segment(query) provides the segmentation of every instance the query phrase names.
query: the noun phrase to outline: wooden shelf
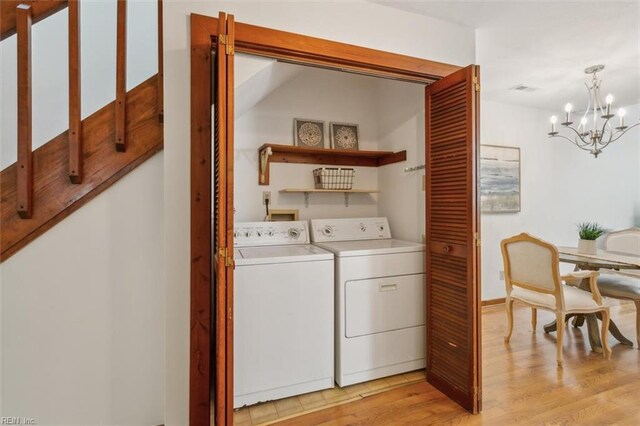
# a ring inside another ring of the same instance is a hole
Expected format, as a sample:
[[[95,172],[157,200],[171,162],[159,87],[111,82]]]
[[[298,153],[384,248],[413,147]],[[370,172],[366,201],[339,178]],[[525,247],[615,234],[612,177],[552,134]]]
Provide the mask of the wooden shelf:
[[[310,189],[283,189],[278,192],[285,193],[378,193],[378,190],[367,190],[355,189],[349,190],[327,189],[314,189],[308,188]]]
[[[309,194],[314,193],[344,193],[345,199],[345,207],[349,207],[349,194],[368,194],[379,193],[379,190],[354,189],[348,190],[326,189],[301,188],[290,188],[288,189],[283,189],[278,192],[283,193],[303,193],[305,197],[305,207],[308,207],[309,203]]]
[[[269,185],[269,172],[271,163],[293,163],[346,166],[377,167],[402,161],[406,161],[406,151],[393,152],[389,151],[365,151],[349,150],[327,149],[319,149],[287,145],[269,144],[264,144],[259,149],[259,185]]]

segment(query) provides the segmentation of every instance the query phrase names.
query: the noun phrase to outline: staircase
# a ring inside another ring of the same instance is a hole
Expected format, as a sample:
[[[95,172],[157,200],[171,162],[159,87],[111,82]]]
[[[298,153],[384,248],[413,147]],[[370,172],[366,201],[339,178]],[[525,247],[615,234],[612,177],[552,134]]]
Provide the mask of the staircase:
[[[127,0],[117,0],[116,51],[116,87],[114,101],[81,120],[80,23],[81,1],[35,0],[11,1],[1,0],[0,39],[17,36],[17,100],[18,104],[17,137],[17,161],[0,172],[0,236],[0,262],[5,260],[96,196],[163,148],[162,33],[162,1],[158,0],[158,73],[127,92],[126,88]],[[32,128],[31,31],[32,25],[64,9],[68,8],[69,125],[68,130],[32,151]]]

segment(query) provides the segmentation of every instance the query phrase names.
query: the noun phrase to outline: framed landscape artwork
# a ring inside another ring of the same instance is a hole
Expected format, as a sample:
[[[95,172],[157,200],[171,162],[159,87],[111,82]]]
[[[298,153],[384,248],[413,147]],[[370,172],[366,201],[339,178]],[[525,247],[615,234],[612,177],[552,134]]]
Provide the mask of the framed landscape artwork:
[[[324,121],[295,118],[294,121],[294,145],[304,147],[323,149],[325,148],[325,144],[324,129],[325,125]]]
[[[516,147],[489,145],[480,145],[480,189],[481,209],[482,213],[508,213],[521,212],[521,187],[520,164],[520,148]]]

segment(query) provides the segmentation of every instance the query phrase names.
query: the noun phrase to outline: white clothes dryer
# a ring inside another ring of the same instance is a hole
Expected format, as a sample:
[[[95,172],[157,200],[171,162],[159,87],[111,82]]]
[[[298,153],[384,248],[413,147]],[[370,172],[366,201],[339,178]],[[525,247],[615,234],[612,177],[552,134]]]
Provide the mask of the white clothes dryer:
[[[335,371],[336,381],[340,386],[344,386],[423,368],[425,364],[425,260],[424,245],[416,243],[392,239],[387,218],[319,219],[310,221],[312,243],[335,254],[335,293],[336,297],[335,314]]]

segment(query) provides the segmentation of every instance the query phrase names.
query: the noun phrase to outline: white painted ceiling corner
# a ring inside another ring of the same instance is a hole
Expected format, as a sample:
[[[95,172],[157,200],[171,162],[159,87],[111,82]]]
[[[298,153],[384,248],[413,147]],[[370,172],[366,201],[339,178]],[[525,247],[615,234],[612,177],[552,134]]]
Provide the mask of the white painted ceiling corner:
[[[521,105],[540,109],[561,111],[565,102],[572,102],[578,109],[586,107],[587,93],[584,84],[589,78],[583,72],[586,67],[596,64],[605,64],[606,68],[601,74],[603,95],[614,94],[614,107],[640,104],[640,1],[550,1],[546,0],[530,1],[407,1],[371,0],[371,2],[472,27],[476,29],[476,59],[482,70],[483,99]],[[535,88],[535,91],[517,91],[509,89],[519,84]]]

